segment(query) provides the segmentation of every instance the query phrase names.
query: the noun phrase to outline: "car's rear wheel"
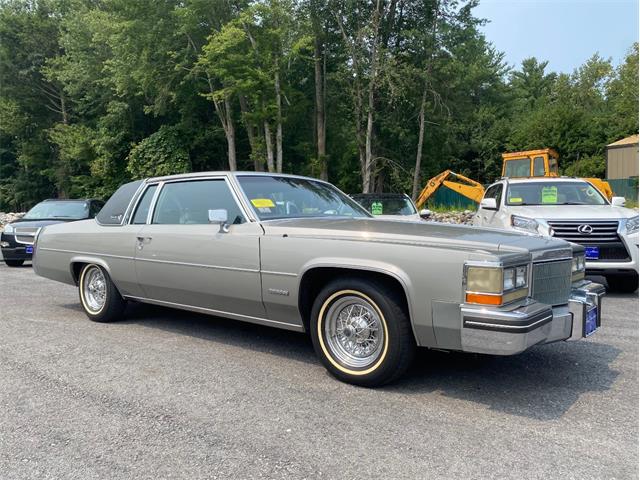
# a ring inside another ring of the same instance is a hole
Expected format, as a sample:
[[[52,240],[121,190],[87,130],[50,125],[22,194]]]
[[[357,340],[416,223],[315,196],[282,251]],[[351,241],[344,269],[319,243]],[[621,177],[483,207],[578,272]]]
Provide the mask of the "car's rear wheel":
[[[633,293],[638,289],[639,285],[639,279],[638,275],[611,275],[606,277],[608,285],[610,290],[614,292],[627,293]]]
[[[314,303],[310,325],[311,335],[315,351],[324,365],[332,375],[345,382],[363,386],[373,387],[388,383],[396,379],[404,373],[412,361],[416,348],[404,300],[401,296],[376,281],[358,278],[344,278],[330,283],[320,292]]]
[[[85,312],[90,319],[97,322],[112,322],[121,319],[123,314],[126,303],[111,280],[108,274],[104,268],[98,265],[92,264],[86,264],[81,271],[79,281],[79,292],[81,303]]]
[[[24,264],[24,260],[4,260],[5,264],[9,267],[19,267],[23,265]]]

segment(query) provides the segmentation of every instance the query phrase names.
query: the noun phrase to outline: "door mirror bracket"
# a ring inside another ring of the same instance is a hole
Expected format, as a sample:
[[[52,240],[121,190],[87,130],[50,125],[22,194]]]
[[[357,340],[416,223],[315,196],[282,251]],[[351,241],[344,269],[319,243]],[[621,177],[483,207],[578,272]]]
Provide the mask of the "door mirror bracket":
[[[216,224],[220,225],[220,233],[229,233],[228,214],[227,209],[209,209],[208,212],[208,219],[210,224]]]

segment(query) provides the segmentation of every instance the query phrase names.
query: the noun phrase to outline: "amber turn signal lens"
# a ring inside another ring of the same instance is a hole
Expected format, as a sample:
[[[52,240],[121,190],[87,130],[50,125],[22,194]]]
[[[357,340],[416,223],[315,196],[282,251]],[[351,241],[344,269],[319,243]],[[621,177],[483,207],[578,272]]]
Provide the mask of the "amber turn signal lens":
[[[466,293],[466,302],[468,303],[488,305],[497,306],[501,305],[503,300],[501,295],[490,295],[474,293]]]

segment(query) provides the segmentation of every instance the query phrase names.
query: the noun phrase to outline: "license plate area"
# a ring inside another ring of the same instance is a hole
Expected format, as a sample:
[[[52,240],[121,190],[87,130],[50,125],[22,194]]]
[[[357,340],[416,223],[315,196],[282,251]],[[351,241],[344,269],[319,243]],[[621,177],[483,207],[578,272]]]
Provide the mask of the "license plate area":
[[[33,254],[33,246],[26,246],[25,249],[25,253],[28,254]]]
[[[595,246],[585,246],[585,259],[588,260],[598,260],[599,258],[599,247]]]
[[[598,306],[591,306],[586,313],[584,327],[584,337],[587,337],[591,335],[596,331],[598,327],[597,322],[597,318]]]

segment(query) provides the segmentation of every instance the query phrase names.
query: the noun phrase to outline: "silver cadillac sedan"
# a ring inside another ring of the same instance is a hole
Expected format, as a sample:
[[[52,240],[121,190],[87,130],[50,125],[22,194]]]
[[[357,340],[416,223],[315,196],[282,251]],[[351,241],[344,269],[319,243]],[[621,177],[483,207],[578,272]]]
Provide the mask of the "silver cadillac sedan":
[[[34,267],[37,275],[78,286],[81,305],[91,321],[112,322],[122,318],[128,299],[292,330],[309,332],[318,357],[330,373],[342,381],[365,386],[378,386],[397,379],[408,368],[418,347],[512,356],[538,344],[580,339],[594,333],[600,325],[602,286],[584,279],[584,248],[556,239],[474,227],[427,223],[406,223],[373,219],[367,211],[329,183],[299,176],[245,172],[209,172],[154,178],[128,183],[119,188],[95,219],[49,226],[40,231],[35,244]]]

